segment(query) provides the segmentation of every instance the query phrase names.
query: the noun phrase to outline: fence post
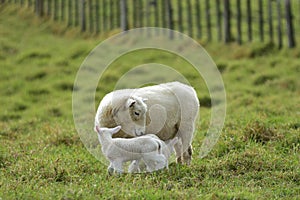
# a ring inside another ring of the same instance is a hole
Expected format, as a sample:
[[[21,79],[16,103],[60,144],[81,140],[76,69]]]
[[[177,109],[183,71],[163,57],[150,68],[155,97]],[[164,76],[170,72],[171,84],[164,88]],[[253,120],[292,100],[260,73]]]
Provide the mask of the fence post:
[[[109,3],[110,16],[109,14],[110,18],[109,22],[110,20],[110,30],[113,30],[114,28],[114,17],[113,13],[114,9],[113,4],[113,0],[110,0]]]
[[[81,10],[81,32],[85,32],[86,30],[86,17],[85,6],[85,2],[86,4],[85,0],[81,0],[80,3],[81,1],[81,8],[80,6]]]
[[[263,4],[262,0],[258,0],[259,12],[259,25],[260,41],[263,42],[264,40],[264,33],[263,24],[264,20],[263,17]]]
[[[222,39],[222,27],[221,23],[222,25],[221,18],[221,13],[220,4],[220,0],[216,0],[216,11],[217,15],[216,13],[217,17],[217,29],[218,41],[221,41]]]
[[[191,0],[187,0],[187,10],[188,24],[187,23],[188,29],[188,33],[190,37],[193,37],[193,28],[192,13]]]
[[[121,17],[120,21],[121,19],[121,30],[123,31],[127,31],[128,29],[127,11],[127,1],[125,0],[120,0],[120,5]]]
[[[248,31],[247,29],[248,35],[248,41],[251,42],[252,40],[252,14],[251,1],[249,0],[247,0],[247,19]]]
[[[116,23],[116,27],[118,27],[119,29],[120,25],[120,11],[119,0],[115,0],[115,5],[116,3],[115,7],[116,6],[115,11],[116,17],[115,15]]]
[[[229,26],[231,26],[230,19],[231,15],[230,17],[230,7],[229,0],[224,0],[224,31],[225,37],[224,35],[225,43],[226,43],[230,42],[231,38],[231,30],[230,32],[231,27]]]
[[[295,41],[294,34],[294,30],[292,21],[293,19],[292,15],[291,6],[290,0],[285,0],[285,5],[286,21],[287,29],[288,43],[288,47],[291,48],[295,47],[296,46]]]
[[[36,14],[41,17],[42,16],[44,15],[44,9],[43,0],[36,0]]]
[[[277,0],[277,12],[278,24],[277,28],[278,36],[278,48],[281,49],[282,47],[282,32],[281,17],[282,17],[281,14],[281,6],[280,1],[282,0]]]
[[[88,7],[89,21],[89,32],[91,33],[93,32],[93,28],[95,27],[93,27],[94,23],[93,25],[94,20],[93,17],[93,11],[92,0],[88,0],[87,4],[88,2]]]
[[[100,17],[99,14],[99,0],[96,0],[95,5],[95,30],[97,34],[100,32],[99,25],[100,20],[99,17]]]
[[[179,32],[183,33],[181,32],[185,31],[183,29],[183,22],[182,18],[183,20],[182,9],[182,0],[177,0],[178,16],[178,28]],[[195,1],[198,2],[198,1],[199,0]]]
[[[77,26],[79,25],[79,1],[81,0],[75,0],[74,11],[74,25]]]
[[[72,25],[72,1],[74,0],[68,0],[68,21],[67,25],[70,26]]]
[[[274,0],[268,0],[268,18],[269,30],[270,42],[273,43],[274,41],[273,25],[273,21],[272,10],[272,1]]]
[[[211,41],[212,40],[211,27],[210,11],[210,5],[209,0],[205,0],[206,14],[206,19],[207,25],[206,23],[207,27],[207,35],[208,41]]]
[[[237,0],[236,4],[237,6],[237,40],[238,44],[242,44],[242,38],[241,23],[241,0]]]
[[[102,0],[102,18],[103,30],[106,31],[107,31],[107,7],[106,0]]]
[[[54,11],[53,18],[55,21],[58,20],[58,0],[54,0],[54,10],[53,8]]]
[[[171,0],[165,0],[166,4],[167,20],[168,24],[168,28],[171,29],[170,33],[169,37],[170,35],[170,39],[173,39],[174,37],[173,31],[172,30],[174,29],[173,18],[173,10],[171,2]]]
[[[139,15],[139,27],[143,27],[144,26],[144,22],[143,19],[144,21],[143,13],[144,9],[143,4],[144,1],[142,0],[138,0],[139,4],[139,13],[138,11]]]
[[[66,0],[61,0],[59,1],[60,13],[60,21],[63,21],[64,19],[64,1]]]

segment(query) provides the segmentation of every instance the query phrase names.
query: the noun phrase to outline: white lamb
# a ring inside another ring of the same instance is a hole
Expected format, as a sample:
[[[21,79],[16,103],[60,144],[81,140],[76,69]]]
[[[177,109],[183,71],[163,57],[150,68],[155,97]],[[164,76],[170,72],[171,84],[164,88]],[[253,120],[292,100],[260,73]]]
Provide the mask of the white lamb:
[[[174,150],[174,145],[181,141],[176,137],[172,139],[165,141],[160,140],[156,135],[152,134],[147,134],[149,135],[145,135],[138,137],[141,138],[149,138],[149,137],[157,140],[162,142],[162,154],[165,156],[166,160],[166,167],[168,170],[168,161],[172,154],[173,154]],[[130,173],[139,173],[140,171],[140,164],[139,160],[134,160],[130,165],[128,171]]]
[[[110,164],[108,168],[108,172],[111,173],[115,172],[119,173],[123,173],[123,164],[124,162],[137,160],[138,161],[142,159],[145,162],[147,171],[152,172],[163,168],[167,166],[167,161],[165,157],[162,153],[162,148],[163,144],[160,140],[150,137],[140,137],[127,139],[123,138],[112,138],[112,135],[120,131],[121,125],[114,128],[100,128],[99,126],[95,126],[98,133],[98,138],[100,142],[102,147],[102,151],[104,155],[110,162]]]

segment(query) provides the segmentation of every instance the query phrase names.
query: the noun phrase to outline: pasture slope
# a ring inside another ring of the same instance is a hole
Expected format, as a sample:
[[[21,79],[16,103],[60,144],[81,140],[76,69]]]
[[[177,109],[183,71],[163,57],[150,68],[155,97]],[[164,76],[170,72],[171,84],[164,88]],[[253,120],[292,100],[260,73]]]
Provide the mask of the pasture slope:
[[[171,164],[169,172],[161,171],[151,174],[124,175],[119,177],[108,177],[106,171],[106,167],[86,151],[75,130],[72,115],[71,99],[73,84],[77,70],[89,51],[105,37],[82,34],[76,29],[66,30],[64,26],[44,19],[37,19],[34,15],[13,6],[0,6],[0,193],[0,199],[300,199],[300,165],[299,161],[300,141],[300,48],[278,50],[271,44],[247,44],[240,46],[233,43],[227,46],[213,43],[205,46],[222,73],[227,93],[227,113],[226,122],[220,138],[217,144],[207,157],[200,159],[196,156],[209,123],[210,101],[206,88],[185,61],[176,59],[172,55],[151,50],[127,55],[114,62],[112,66],[120,66],[122,70],[110,70],[102,80],[105,84],[99,84],[97,101],[107,92],[111,90],[122,71],[141,63],[164,60],[165,64],[179,68],[196,88],[201,102],[201,117],[193,144],[195,153],[190,167]]]

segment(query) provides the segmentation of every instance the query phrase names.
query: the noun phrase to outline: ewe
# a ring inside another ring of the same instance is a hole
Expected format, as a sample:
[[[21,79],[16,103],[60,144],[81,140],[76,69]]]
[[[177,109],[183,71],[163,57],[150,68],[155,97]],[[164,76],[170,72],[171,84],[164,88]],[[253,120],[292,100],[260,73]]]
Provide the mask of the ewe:
[[[102,151],[104,155],[110,162],[110,164],[108,168],[108,172],[111,173],[115,171],[118,173],[123,173],[123,164],[124,162],[137,160],[138,161],[142,159],[145,162],[147,171],[152,172],[163,168],[167,166],[167,161],[165,157],[162,153],[162,141],[151,137],[140,137],[127,139],[121,138],[112,138],[112,135],[121,130],[121,125],[114,128],[100,128],[99,126],[95,126],[98,133],[98,138],[100,142],[102,147]]]
[[[196,119],[198,115],[199,107],[199,102],[195,90],[190,86],[177,82],[168,83],[135,89],[126,89],[113,91],[105,96],[100,103],[95,118],[95,126],[106,127],[114,127],[118,125],[122,125],[122,130],[113,137],[134,137],[147,134],[156,134],[161,140],[166,141],[175,137],[179,138],[181,142],[179,142],[175,145],[175,149],[178,163],[183,161],[188,164],[191,162],[192,149],[191,144],[192,142]]]

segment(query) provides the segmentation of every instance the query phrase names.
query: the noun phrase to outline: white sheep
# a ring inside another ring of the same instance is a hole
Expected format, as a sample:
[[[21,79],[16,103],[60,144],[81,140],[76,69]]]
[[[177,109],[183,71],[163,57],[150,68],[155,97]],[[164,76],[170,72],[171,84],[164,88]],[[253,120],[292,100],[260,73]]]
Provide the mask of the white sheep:
[[[97,134],[102,147],[102,151],[104,155],[110,162],[110,164],[108,168],[108,172],[111,173],[115,171],[118,173],[123,173],[123,163],[129,161],[139,160],[143,159],[146,165],[148,172],[152,172],[166,167],[167,163],[165,156],[162,153],[162,142],[159,140],[151,137],[147,137],[139,138],[141,137],[127,139],[121,138],[112,138],[112,135],[121,130],[121,125],[114,128],[101,128],[98,126],[96,126]]]
[[[139,138],[145,138],[149,137],[160,141],[162,142],[162,154],[165,156],[166,160],[166,167],[168,170],[168,161],[172,154],[173,154],[174,150],[174,145],[179,142],[178,138],[176,137],[172,139],[165,141],[165,142],[159,139],[156,135],[152,134],[146,134],[148,135],[139,136]],[[136,160],[132,162],[129,167],[128,170],[129,173],[139,173],[140,171],[140,167],[139,160]]]
[[[190,163],[192,154],[192,140],[199,109],[199,102],[195,90],[190,86],[177,82],[168,83],[151,86],[135,89],[125,89],[113,91],[105,96],[101,101],[95,117],[95,126],[98,125],[101,127],[114,127],[118,125],[122,125],[122,130],[113,137],[134,137],[146,134],[154,134],[164,141],[171,139],[176,136],[181,140],[175,146],[177,161],[180,162]]]

